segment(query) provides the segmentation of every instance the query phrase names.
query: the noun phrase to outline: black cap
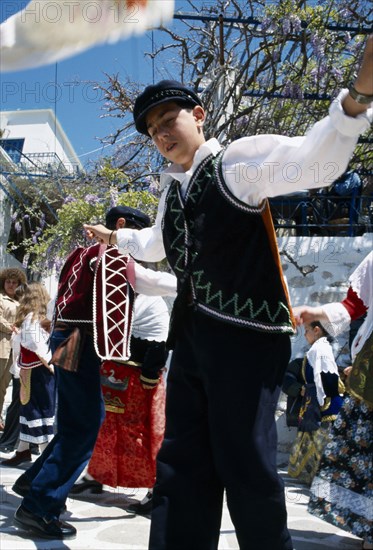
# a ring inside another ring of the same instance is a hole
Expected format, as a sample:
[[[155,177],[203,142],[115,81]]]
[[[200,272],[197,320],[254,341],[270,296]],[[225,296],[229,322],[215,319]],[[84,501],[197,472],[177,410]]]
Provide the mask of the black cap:
[[[106,227],[111,228],[115,228],[116,223],[119,218],[124,218],[128,223],[132,225],[136,228],[140,229],[151,226],[151,221],[149,216],[137,209],[132,208],[127,206],[117,206],[112,208],[107,212],[105,222]]]
[[[163,80],[154,85],[147,86],[143,92],[138,96],[135,102],[133,114],[136,128],[142,134],[149,136],[146,124],[146,116],[151,109],[156,106],[166,102],[173,101],[184,104],[187,106],[194,106],[198,105],[202,106],[202,102],[196,93],[190,88],[177,81],[169,80]]]

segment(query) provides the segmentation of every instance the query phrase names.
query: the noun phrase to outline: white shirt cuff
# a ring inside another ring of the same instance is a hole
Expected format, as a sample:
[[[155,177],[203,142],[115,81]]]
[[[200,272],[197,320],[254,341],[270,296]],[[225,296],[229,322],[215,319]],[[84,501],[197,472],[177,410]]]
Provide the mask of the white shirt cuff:
[[[336,302],[337,303],[332,303],[323,305],[322,308],[323,312],[327,315],[329,321],[322,321],[322,324],[329,334],[333,337],[335,337],[344,332],[348,330],[351,322],[351,318],[346,308],[340,303]]]
[[[360,114],[355,117],[347,116],[342,107],[342,102],[346,97],[348,93],[348,89],[343,89],[339,94],[332,102],[329,109],[329,112],[332,123],[337,130],[343,135],[350,137],[356,137],[370,128],[373,118],[373,108],[371,107],[364,113]]]

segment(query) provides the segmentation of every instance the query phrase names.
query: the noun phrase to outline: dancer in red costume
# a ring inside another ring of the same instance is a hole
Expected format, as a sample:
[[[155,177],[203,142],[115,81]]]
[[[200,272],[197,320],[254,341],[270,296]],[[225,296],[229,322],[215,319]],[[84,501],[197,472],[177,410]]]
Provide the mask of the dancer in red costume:
[[[51,340],[52,352],[65,343],[70,336],[78,332],[80,336],[77,371],[72,363],[56,368],[58,394],[57,433],[42,455],[16,482],[12,489],[25,498],[15,514],[15,525],[35,535],[56,539],[67,539],[76,537],[76,527],[59,519],[69,492],[91,457],[97,436],[105,415],[100,379],[100,367],[102,360],[121,360],[129,358],[129,340],[132,322],[132,309],[135,291],[151,295],[175,295],[175,278],[167,273],[154,272],[134,263],[130,256],[120,255],[115,247],[96,244],[87,248],[78,248],[67,259],[60,275]]]
[[[77,495],[84,492],[101,493],[103,484],[115,487],[146,487],[150,489],[143,502],[132,505],[128,510],[137,513],[148,514],[151,510],[151,489],[154,485],[156,470],[155,459],[163,439],[165,420],[165,386],[162,372],[167,358],[165,343],[168,334],[169,318],[167,306],[162,298],[142,295],[137,295],[134,306],[134,317],[130,347],[131,353],[130,360],[104,361],[101,367],[101,380],[106,412],[105,419],[99,433],[87,473],[72,489],[70,494]],[[108,212],[105,224],[107,228],[114,230],[125,226],[139,229],[150,224],[149,217],[139,218],[127,207],[116,207]]]

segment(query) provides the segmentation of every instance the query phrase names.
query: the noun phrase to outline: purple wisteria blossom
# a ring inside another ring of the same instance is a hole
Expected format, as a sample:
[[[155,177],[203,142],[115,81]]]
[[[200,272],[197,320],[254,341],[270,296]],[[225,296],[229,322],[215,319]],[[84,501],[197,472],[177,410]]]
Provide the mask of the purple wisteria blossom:
[[[301,31],[302,29],[301,19],[296,15],[292,14],[290,17],[291,25],[292,23],[293,32],[295,32],[296,33]]]
[[[289,34],[291,31],[292,27],[291,23],[290,18],[284,18],[282,21],[282,30],[284,34]]]
[[[262,19],[261,24],[261,30],[264,32],[274,32],[277,28],[277,24],[273,19],[268,16],[266,16]]]
[[[84,199],[88,204],[93,205],[94,205],[100,202],[100,198],[96,195],[92,194],[87,194],[84,198]]]
[[[283,91],[284,95],[287,97],[298,99],[302,99],[303,97],[303,91],[299,85],[299,84],[288,81],[285,85]]]
[[[343,71],[340,68],[336,67],[332,67],[330,71],[330,72],[337,80],[341,79],[343,75]]]
[[[32,238],[32,242],[35,244],[37,244],[39,236],[40,236],[42,232],[41,231],[39,227],[38,230],[33,234]]]
[[[15,222],[16,218],[17,220],[18,213],[16,210],[11,216],[11,221],[14,222]]]
[[[115,188],[110,188],[110,208],[117,206],[118,198],[118,190]]]
[[[60,258],[56,258],[54,262],[55,268],[57,272],[59,272],[63,266],[64,260]]]
[[[14,228],[17,234],[19,234],[21,231],[22,227],[20,222],[18,221],[16,221],[14,225]]]
[[[325,46],[326,42],[324,38],[320,36],[317,32],[316,32],[311,35],[310,41],[313,52],[316,58],[316,59],[320,60],[324,58],[325,54]]]
[[[76,201],[76,199],[71,195],[67,195],[64,200],[64,204],[68,204]]]

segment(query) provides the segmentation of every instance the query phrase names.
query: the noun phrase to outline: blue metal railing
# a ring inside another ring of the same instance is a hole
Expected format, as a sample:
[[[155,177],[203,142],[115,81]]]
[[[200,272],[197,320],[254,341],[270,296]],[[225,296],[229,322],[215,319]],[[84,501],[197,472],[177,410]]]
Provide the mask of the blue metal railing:
[[[269,200],[275,228],[283,234],[302,235],[325,235],[356,236],[364,233],[373,231],[373,195],[363,195],[357,192],[347,196],[332,195],[327,193],[314,193],[304,192],[299,194],[277,197]]]

